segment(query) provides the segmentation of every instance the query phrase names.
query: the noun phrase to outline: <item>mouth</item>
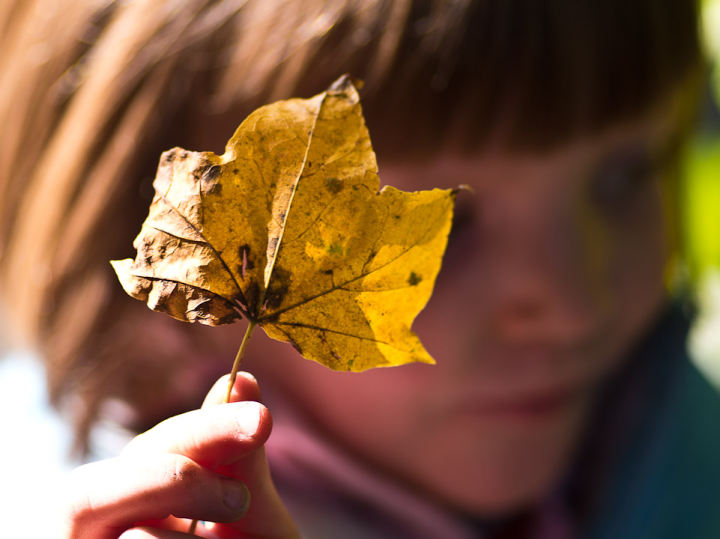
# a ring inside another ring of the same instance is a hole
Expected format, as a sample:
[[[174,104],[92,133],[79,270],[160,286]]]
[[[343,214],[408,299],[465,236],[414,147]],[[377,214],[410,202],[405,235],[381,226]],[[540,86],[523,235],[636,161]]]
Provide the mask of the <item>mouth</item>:
[[[487,397],[487,396],[469,398],[460,403],[458,410],[458,414],[474,416],[480,419],[509,423],[536,423],[550,421],[560,416],[565,412],[574,407],[579,401],[579,392],[565,389],[548,391],[530,393],[514,396]]]

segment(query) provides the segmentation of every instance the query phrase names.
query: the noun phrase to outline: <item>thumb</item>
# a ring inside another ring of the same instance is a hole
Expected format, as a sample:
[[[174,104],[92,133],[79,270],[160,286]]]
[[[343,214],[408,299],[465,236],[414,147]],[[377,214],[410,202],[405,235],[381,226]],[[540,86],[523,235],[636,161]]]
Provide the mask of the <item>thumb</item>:
[[[231,523],[216,524],[212,526],[212,531],[220,537],[236,537],[239,531],[243,537],[253,538],[258,537],[270,539],[301,539],[297,529],[282,501],[272,480],[264,449],[261,448],[232,464],[222,466],[218,471],[222,474],[238,479],[246,485],[251,495],[250,505],[246,514],[241,520]]]
[[[260,537],[270,539],[300,539],[300,536],[273,483],[264,448],[261,447],[251,453],[243,455],[235,461],[220,466],[217,471],[222,474],[239,480],[247,486],[252,497],[247,514],[239,521],[226,524],[206,524],[219,538],[237,537],[238,532],[247,538]],[[260,401],[261,397],[259,386],[255,378],[247,372],[239,372],[230,393],[230,403],[246,400]],[[222,404],[228,389],[229,376],[224,376],[218,380],[206,397],[203,408]],[[252,422],[254,418],[248,418]]]
[[[228,402],[251,401],[261,402],[261,392],[257,380],[249,373],[241,370],[237,375],[230,393],[230,398]],[[230,376],[229,374],[217,380],[205,398],[202,408],[223,404],[228,388]]]

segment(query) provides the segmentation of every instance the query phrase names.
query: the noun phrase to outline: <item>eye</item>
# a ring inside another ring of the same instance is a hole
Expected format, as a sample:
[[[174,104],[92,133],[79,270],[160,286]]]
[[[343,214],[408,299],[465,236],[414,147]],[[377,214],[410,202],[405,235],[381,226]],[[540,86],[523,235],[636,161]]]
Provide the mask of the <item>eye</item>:
[[[451,231],[448,239],[447,256],[453,256],[455,251],[462,252],[469,248],[468,235],[472,234],[475,223],[477,210],[475,206],[474,195],[470,197],[469,193],[459,193],[456,200]]]
[[[608,211],[619,210],[629,207],[635,201],[637,196],[657,175],[659,168],[657,160],[644,148],[630,148],[615,152],[604,159],[599,165],[591,181],[590,196],[593,203],[599,207]]]

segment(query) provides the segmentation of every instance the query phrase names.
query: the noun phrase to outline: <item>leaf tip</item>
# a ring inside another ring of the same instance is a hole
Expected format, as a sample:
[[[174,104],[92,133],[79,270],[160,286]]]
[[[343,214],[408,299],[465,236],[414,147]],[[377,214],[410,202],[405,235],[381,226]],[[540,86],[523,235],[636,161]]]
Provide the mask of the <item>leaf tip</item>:
[[[122,260],[111,260],[109,261],[115,272],[119,275],[129,270],[129,268],[132,264],[132,259],[124,259]]]
[[[135,298],[146,302],[148,295],[148,284],[147,280],[136,276],[131,273],[131,269],[133,265],[133,259],[125,259],[121,260],[111,260],[110,262],[119,280],[121,285],[127,294]]]
[[[471,186],[467,184],[460,184],[455,188],[450,191],[453,196],[457,195],[458,192],[462,191],[466,191],[472,194],[476,194],[475,189]]]
[[[354,89],[359,90],[364,86],[364,81],[355,77],[350,74],[342,74],[337,80],[332,83],[328,89],[329,92],[335,92],[342,93],[348,90],[352,86]]]

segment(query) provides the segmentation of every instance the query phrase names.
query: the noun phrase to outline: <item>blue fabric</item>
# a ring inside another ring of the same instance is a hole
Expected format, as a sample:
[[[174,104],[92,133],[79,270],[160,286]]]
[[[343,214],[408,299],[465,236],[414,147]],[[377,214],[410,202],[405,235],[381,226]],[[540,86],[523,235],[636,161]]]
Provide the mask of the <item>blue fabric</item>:
[[[675,306],[659,325],[638,355],[640,360],[625,374],[624,387],[614,386],[605,397],[605,405],[613,409],[611,415],[624,424],[620,430],[604,432],[605,436],[616,437],[609,460],[598,465],[601,476],[598,487],[599,500],[591,511],[587,531],[581,535],[592,539],[720,539],[720,396],[689,361],[686,347],[688,318]]]

